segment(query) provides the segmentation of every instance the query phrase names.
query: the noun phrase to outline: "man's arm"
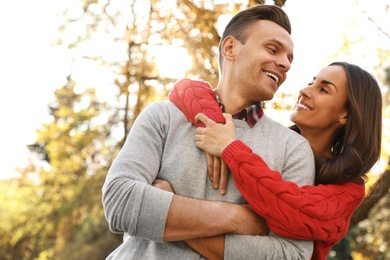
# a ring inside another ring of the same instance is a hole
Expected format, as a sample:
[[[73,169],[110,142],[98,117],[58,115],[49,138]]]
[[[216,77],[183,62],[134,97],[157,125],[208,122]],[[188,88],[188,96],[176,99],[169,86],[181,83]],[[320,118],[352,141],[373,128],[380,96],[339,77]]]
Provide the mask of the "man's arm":
[[[189,246],[200,254],[207,259],[211,260],[218,259],[224,259],[224,247],[225,239],[224,235],[220,235],[212,237],[195,239],[185,241]]]
[[[228,234],[205,238],[194,239],[185,241],[188,245],[204,257],[208,259],[310,259],[312,254],[310,249],[312,246],[312,241],[300,241],[280,239],[271,233],[271,237],[265,238],[258,236],[248,236]],[[225,248],[225,235],[229,240],[236,241],[245,241],[245,247],[240,243],[236,244],[227,242],[226,245],[229,244],[233,247],[229,248]],[[272,242],[272,247],[266,246]],[[280,243],[280,241],[284,241],[284,243]],[[301,246],[303,242],[305,246]]]
[[[190,198],[174,195],[172,193],[161,190],[150,185],[158,176],[164,144],[164,132],[168,127],[169,118],[164,116],[169,112],[163,111],[166,107],[158,105],[152,105],[144,110],[137,119],[125,143],[110,169],[103,187],[103,202],[104,212],[111,231],[118,233],[126,232],[132,236],[136,236],[159,242],[183,240],[216,235],[231,232],[250,234],[258,234],[261,230],[253,227],[259,217],[245,206],[215,201],[195,200]]]
[[[189,246],[200,254],[207,259],[224,259],[224,240],[225,242],[224,234],[220,235],[209,237],[205,237],[187,240],[185,241]],[[172,187],[168,181],[157,179],[153,182],[153,186],[166,191],[174,193],[174,191]],[[260,218],[258,224],[262,225],[261,232],[256,235],[266,236],[269,232],[269,229],[264,219]],[[248,222],[248,219],[244,219],[244,223]],[[217,212],[219,215],[218,219],[221,215]],[[238,216],[240,217],[243,215],[241,214]],[[242,227],[242,225],[239,226]]]
[[[132,236],[136,236],[155,241],[162,242],[165,226],[166,217],[168,213],[173,196],[173,194],[154,188],[150,184],[157,176],[159,171],[163,145],[162,131],[166,128],[169,121],[167,117],[167,113],[162,112],[161,106],[157,104],[153,104],[145,109],[137,118],[123,146],[111,166],[106,177],[102,190],[103,195],[102,200],[105,216],[111,231],[115,233],[127,233]]]
[[[164,241],[169,241],[184,240],[188,237],[187,241],[197,248],[203,248],[208,251],[207,246],[212,248],[217,245],[208,245],[206,241],[220,241],[224,240],[210,238],[216,234],[223,234],[228,232],[240,234],[267,235],[269,230],[263,218],[257,215],[247,206],[230,203],[222,202],[207,201],[187,198],[182,196],[174,195],[174,196],[168,216],[164,237]],[[157,179],[151,184],[155,187],[170,192],[174,192],[172,186],[166,180]],[[187,227],[180,224],[187,221],[191,227]],[[202,238],[207,237],[203,240],[201,239],[189,240],[196,237]],[[219,254],[223,254],[223,249],[223,245],[219,245],[222,250]],[[202,214],[197,213],[202,212]]]
[[[214,236],[219,234],[230,233],[254,235],[262,234],[264,227],[264,221],[260,216],[256,214],[248,207],[241,205],[231,203],[193,199],[181,196],[174,195],[168,215],[164,236],[164,241],[170,241],[187,240],[197,238]]]

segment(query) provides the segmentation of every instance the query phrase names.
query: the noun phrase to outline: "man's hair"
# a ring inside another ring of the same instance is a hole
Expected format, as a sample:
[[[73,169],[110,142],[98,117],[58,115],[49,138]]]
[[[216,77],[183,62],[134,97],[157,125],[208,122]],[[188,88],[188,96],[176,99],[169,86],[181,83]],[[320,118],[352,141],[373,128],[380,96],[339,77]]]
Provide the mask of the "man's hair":
[[[226,37],[231,36],[240,41],[241,44],[245,44],[248,34],[246,29],[254,23],[260,20],[268,20],[273,22],[284,28],[291,36],[291,26],[290,21],[287,15],[280,7],[273,5],[257,5],[242,11],[236,14],[227,25],[222,36],[219,46],[219,61],[220,71],[222,71],[222,63],[223,59],[222,52],[222,43]]]

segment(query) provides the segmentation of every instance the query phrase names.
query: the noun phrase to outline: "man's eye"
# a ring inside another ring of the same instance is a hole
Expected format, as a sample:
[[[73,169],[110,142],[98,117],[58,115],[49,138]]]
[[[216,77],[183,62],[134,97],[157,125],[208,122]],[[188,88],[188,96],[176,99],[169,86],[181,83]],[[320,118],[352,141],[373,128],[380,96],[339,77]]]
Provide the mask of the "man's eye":
[[[276,49],[272,48],[273,47],[268,47],[268,51],[269,49],[271,53],[275,54],[277,52]]]

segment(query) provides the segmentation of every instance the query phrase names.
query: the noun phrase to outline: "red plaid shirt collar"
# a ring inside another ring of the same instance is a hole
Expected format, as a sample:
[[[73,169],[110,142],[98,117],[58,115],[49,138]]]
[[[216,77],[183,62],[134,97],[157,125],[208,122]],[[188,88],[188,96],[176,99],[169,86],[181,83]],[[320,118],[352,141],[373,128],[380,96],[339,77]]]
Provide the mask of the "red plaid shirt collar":
[[[250,127],[253,127],[260,119],[264,114],[264,110],[262,108],[262,103],[261,101],[259,102],[254,104],[244,109],[237,113],[232,116],[235,119],[239,119],[247,122]],[[223,103],[220,100],[217,92],[215,91],[216,93],[217,101],[223,113],[225,110]]]

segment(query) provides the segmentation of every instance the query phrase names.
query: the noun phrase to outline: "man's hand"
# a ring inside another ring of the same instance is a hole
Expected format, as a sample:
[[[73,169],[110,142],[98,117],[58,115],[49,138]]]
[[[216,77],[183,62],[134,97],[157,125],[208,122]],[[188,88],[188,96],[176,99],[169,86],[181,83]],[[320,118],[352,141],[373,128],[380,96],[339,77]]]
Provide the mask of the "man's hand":
[[[172,187],[168,181],[160,179],[156,179],[152,184],[152,186],[153,186],[160,189],[171,192],[174,192]]]
[[[236,205],[239,206],[238,211],[234,213],[239,215],[237,217],[237,222],[238,226],[235,226],[236,228],[233,233],[245,235],[256,235],[267,236],[269,232],[269,228],[266,223],[266,221],[260,216],[255,213],[249,206],[250,205]]]

